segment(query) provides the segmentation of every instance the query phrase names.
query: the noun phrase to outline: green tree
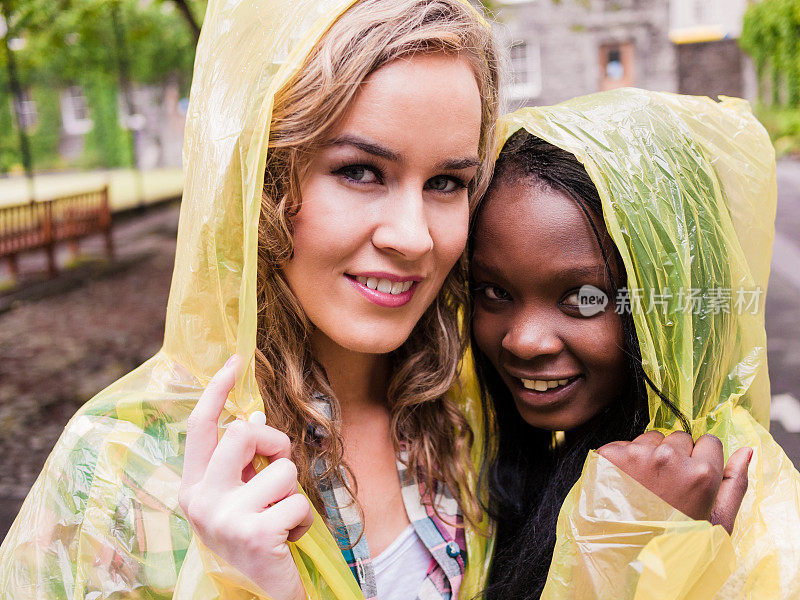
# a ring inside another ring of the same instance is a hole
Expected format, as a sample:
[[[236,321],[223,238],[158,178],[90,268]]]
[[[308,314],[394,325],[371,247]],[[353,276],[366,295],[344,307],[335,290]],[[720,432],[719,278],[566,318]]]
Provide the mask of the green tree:
[[[800,108],[800,0],[763,0],[749,6],[744,16],[742,33],[739,42],[744,51],[753,58],[759,78],[759,100],[765,102],[763,90],[765,82],[770,81],[771,93],[770,103],[775,106],[785,105],[794,108]]]
[[[130,90],[140,85],[157,85],[169,80],[178,82],[183,93],[187,93],[190,85],[198,25],[206,8],[206,0],[0,0],[9,11],[7,38],[19,40],[14,56],[22,87],[27,90],[38,89],[37,102],[58,103],[58,93],[46,94],[44,90],[59,90],[76,84],[84,90],[94,126],[87,138],[84,166],[117,166],[131,163],[131,133],[121,128],[118,118],[120,100],[128,106],[131,102]],[[53,151],[53,133],[49,117],[54,113],[48,108],[43,111],[48,118],[48,132],[37,130],[31,135],[37,136],[35,159],[44,160],[43,155]],[[0,145],[0,172],[9,169],[11,157],[19,155],[19,143],[15,153],[4,135]],[[0,125],[6,122],[3,106],[8,104],[9,86],[8,77],[0,76]],[[0,47],[0,71],[7,71],[3,53]]]

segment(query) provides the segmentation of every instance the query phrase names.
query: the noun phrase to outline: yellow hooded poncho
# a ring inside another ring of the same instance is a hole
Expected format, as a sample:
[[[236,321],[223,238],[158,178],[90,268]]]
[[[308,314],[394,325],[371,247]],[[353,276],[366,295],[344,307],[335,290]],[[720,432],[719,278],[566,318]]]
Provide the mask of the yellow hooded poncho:
[[[731,539],[719,528],[688,520],[594,452],[560,512],[554,557],[543,599],[603,598],[800,599],[800,475],[768,432],[770,402],[764,312],[776,210],[775,156],[768,137],[744,101],[724,97],[719,103],[710,99],[626,89],[578,98],[552,107],[523,109],[503,118],[499,132],[502,144],[521,128],[575,155],[584,166],[600,194],[606,226],[622,257],[644,368],[654,383],[674,401],[691,422],[694,438],[709,432],[722,439],[726,457],[741,446],[753,446],[748,489]],[[656,394],[649,392],[650,427],[670,432],[681,427]],[[660,527],[666,535],[651,536]]]

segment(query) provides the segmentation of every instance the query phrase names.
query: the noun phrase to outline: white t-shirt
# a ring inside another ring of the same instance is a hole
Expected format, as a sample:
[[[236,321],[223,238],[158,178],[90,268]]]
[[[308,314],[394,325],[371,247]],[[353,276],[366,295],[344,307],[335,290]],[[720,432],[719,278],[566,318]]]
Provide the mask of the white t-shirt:
[[[414,530],[413,526],[409,525],[387,548],[376,557],[372,561],[379,600],[412,600],[416,599],[433,558]]]

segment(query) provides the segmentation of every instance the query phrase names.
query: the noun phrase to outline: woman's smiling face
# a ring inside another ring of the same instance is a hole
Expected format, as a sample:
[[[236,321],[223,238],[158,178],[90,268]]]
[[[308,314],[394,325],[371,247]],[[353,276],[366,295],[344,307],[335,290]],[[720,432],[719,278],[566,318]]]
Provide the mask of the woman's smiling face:
[[[513,181],[496,183],[487,197],[476,224],[471,271],[474,293],[473,333],[478,346],[491,362],[512,394],[519,413],[528,424],[543,429],[568,431],[589,421],[624,390],[627,372],[621,316],[614,311],[614,300],[602,252],[588,219],[574,199],[533,179],[521,178]],[[608,300],[605,310],[595,312],[579,302],[578,293],[583,286],[592,286],[603,292]],[[614,259],[616,251],[600,219],[595,219],[615,280],[620,281]]]
[[[481,126],[481,103],[475,76],[466,59],[431,52],[389,63],[370,74],[324,146],[313,156],[301,182],[301,209],[292,220],[294,252],[284,271],[287,282],[319,334],[347,350],[366,353],[387,353],[400,347],[439,292],[444,280],[458,259],[466,243],[469,211],[467,185],[477,172]]]

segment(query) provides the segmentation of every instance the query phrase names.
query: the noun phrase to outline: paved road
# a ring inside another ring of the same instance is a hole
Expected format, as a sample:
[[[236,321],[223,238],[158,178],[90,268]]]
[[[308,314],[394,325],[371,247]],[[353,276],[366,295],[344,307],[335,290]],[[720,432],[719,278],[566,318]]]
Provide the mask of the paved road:
[[[771,432],[797,466],[800,467],[800,161],[783,161],[778,164],[778,209],[775,244],[772,263],[772,268],[766,304],[766,323],[768,342],[768,356],[773,398]]]

